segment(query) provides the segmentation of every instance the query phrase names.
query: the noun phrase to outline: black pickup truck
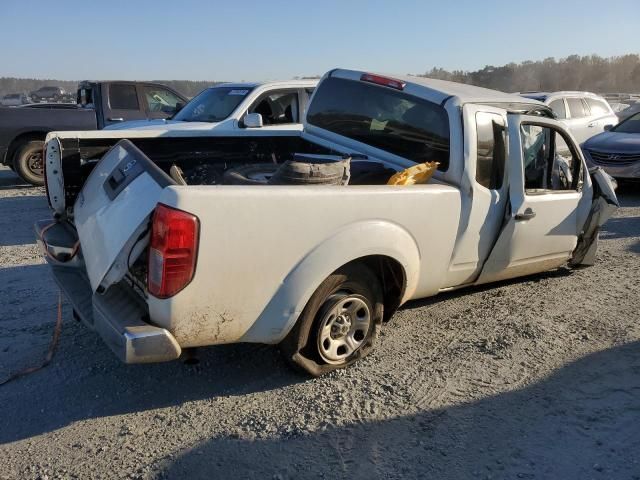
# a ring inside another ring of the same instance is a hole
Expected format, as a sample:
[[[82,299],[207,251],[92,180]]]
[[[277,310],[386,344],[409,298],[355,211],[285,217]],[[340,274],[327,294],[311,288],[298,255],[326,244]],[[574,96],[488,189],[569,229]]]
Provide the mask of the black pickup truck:
[[[43,142],[48,132],[61,131],[96,130],[118,122],[133,120],[166,118],[174,114],[187,100],[183,95],[162,84],[143,82],[110,81],[106,82],[90,82],[86,81],[79,84],[77,94],[77,104],[35,104],[18,107],[0,107],[0,163],[9,166],[25,181],[34,185],[43,185],[44,179],[42,152]]]

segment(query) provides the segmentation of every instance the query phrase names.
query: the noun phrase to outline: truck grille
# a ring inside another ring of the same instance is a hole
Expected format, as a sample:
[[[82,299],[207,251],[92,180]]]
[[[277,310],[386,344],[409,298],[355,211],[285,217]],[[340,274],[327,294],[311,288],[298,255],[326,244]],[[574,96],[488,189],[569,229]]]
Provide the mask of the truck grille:
[[[613,166],[628,166],[640,160],[640,153],[627,154],[619,153],[612,153],[600,152],[592,150],[588,150],[590,157],[595,164]]]

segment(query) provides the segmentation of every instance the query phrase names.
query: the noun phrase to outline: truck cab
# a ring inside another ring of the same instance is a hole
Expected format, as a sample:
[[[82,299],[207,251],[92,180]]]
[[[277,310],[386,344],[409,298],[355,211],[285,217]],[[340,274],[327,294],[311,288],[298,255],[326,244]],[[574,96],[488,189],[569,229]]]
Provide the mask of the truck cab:
[[[97,128],[101,129],[111,125],[133,120],[150,119],[162,119],[167,118],[175,114],[180,106],[187,101],[185,97],[168,86],[147,82],[137,82],[115,81],[97,82],[83,81],[78,85],[77,96],[77,104],[81,107],[96,110]]]
[[[109,125],[136,119],[161,119],[173,115],[179,105],[186,103],[186,98],[168,86],[149,82],[114,81],[96,82],[83,81],[79,85],[77,93],[77,104],[47,103],[36,103],[18,108],[0,108],[0,162],[10,167],[25,181],[34,185],[44,185],[44,170],[42,158],[42,150],[45,137],[51,131],[82,131],[102,129]]]

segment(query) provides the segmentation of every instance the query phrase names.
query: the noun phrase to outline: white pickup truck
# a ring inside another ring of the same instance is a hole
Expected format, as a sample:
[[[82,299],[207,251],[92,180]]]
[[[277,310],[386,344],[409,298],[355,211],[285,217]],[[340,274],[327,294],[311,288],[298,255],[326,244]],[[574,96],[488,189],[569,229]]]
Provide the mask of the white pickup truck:
[[[46,145],[47,189],[55,219],[36,223],[37,236],[55,277],[79,317],[98,332],[121,360],[130,363],[176,360],[186,348],[237,342],[279,344],[287,361],[315,376],[350,364],[373,350],[380,327],[402,303],[453,289],[542,272],[565,265],[593,264],[598,229],[615,210],[618,202],[608,177],[597,169],[590,174],[573,137],[541,102],[478,87],[416,77],[389,77],[352,70],[332,70],[322,78],[309,104],[302,132],[291,132],[285,140],[260,146],[265,162],[282,162],[296,153],[360,155],[361,159],[397,172],[421,162],[438,161],[438,170],[427,184],[389,187],[384,180],[360,180],[354,168],[349,185],[275,185],[257,186],[176,184],[167,173],[174,164],[185,169],[194,160],[228,166],[248,161],[251,139],[229,144],[207,143],[197,136],[122,140],[104,154],[106,132],[49,134]],[[556,142],[569,145],[569,154],[557,155]]]

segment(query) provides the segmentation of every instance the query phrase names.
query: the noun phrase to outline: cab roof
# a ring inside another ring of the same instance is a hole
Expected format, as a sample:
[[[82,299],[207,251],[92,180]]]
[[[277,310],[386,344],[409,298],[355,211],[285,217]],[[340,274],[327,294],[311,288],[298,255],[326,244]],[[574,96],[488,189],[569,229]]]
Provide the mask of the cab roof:
[[[221,87],[244,88],[269,87],[270,88],[312,88],[316,86],[319,81],[315,79],[291,80],[282,81],[260,82],[226,82],[217,84],[209,88]]]
[[[329,76],[344,78],[359,81],[362,75],[367,73],[400,80],[406,83],[404,91],[410,94],[415,95],[440,104],[454,97],[460,105],[468,103],[489,104],[529,104],[544,106],[541,102],[533,99],[522,97],[518,95],[466,84],[424,77],[408,75],[398,75],[341,69],[337,69],[329,72]]]

